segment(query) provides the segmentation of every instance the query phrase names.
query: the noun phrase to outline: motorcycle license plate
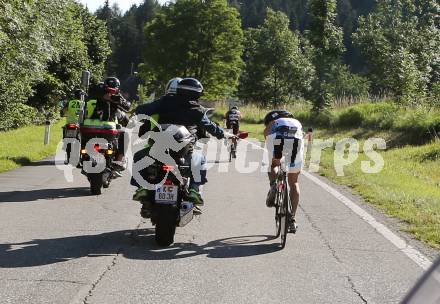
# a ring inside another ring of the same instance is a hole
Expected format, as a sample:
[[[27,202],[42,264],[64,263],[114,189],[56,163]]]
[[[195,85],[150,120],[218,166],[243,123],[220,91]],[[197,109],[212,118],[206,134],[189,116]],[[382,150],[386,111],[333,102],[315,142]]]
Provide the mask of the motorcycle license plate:
[[[65,137],[68,138],[76,138],[77,136],[77,130],[66,130]]]
[[[178,191],[178,187],[177,186],[169,185],[164,185],[160,186],[156,186],[156,188],[155,199],[156,203],[167,203],[171,204],[177,202]]]

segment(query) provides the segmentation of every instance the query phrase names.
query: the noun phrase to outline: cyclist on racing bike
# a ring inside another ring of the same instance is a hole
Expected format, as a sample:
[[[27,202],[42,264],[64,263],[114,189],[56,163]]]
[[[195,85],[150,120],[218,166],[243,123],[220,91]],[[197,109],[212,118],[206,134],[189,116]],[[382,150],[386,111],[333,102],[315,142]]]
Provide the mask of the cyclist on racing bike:
[[[224,119],[226,120],[226,128],[228,129],[232,129],[233,133],[233,135],[237,136],[239,133],[240,125],[240,121],[242,117],[242,116],[237,106],[233,106],[225,115]],[[232,147],[235,156],[235,154],[237,143],[237,137],[232,137],[232,143],[233,143]]]
[[[269,174],[270,188],[266,202],[267,207],[273,207],[276,193],[276,178],[281,162],[282,157],[285,156],[286,162],[287,174],[290,191],[290,196],[292,207],[292,213],[289,222],[289,231],[296,234],[297,226],[295,217],[299,202],[300,192],[298,180],[300,174],[303,166],[304,154],[303,134],[301,122],[297,121],[290,112],[283,110],[276,110],[268,113],[264,119],[265,129],[264,133],[266,140],[266,144],[268,148],[273,154],[271,166]]]
[[[226,124],[226,128],[228,129],[232,129],[234,135],[238,135],[239,131],[240,119],[241,121],[242,116],[237,106],[233,106],[225,115]]]

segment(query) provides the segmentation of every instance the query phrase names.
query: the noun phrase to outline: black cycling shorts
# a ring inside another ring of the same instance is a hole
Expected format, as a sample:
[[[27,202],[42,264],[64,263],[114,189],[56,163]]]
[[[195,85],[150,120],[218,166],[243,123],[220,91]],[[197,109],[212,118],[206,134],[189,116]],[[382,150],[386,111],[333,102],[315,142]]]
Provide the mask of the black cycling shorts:
[[[292,144],[291,151],[292,152],[290,158],[291,159],[290,164],[294,164],[297,156],[298,151],[299,139],[296,138],[292,139],[285,139],[285,138],[281,136],[277,136],[275,139],[274,145],[273,158],[279,160],[283,157],[283,153],[285,142],[288,141],[290,145],[291,144]],[[281,141],[279,144],[277,142]]]
[[[238,135],[239,133],[239,123],[237,122],[227,122],[226,127],[227,125],[227,129],[232,129],[234,135]]]

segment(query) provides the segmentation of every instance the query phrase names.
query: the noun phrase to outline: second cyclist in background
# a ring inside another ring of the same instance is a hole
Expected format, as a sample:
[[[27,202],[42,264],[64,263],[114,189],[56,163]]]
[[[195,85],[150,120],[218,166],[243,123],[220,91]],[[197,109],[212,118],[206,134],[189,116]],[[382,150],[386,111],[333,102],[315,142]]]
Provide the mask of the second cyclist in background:
[[[232,129],[233,135],[238,136],[240,129],[240,121],[242,118],[241,112],[239,110],[237,106],[233,106],[225,115],[226,127],[228,129]],[[234,157],[235,155],[237,144],[237,137],[233,137],[232,140],[232,150]]]

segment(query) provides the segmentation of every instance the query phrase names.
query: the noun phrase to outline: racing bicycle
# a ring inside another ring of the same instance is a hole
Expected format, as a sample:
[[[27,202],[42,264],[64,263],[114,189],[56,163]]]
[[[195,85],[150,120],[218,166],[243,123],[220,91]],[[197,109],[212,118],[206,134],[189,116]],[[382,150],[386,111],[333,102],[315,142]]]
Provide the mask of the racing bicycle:
[[[274,206],[275,204],[275,218],[276,234],[276,238],[280,237],[280,245],[283,250],[286,245],[287,235],[289,231],[289,220],[293,210],[290,198],[287,177],[287,173],[281,164],[276,179],[276,192]]]

